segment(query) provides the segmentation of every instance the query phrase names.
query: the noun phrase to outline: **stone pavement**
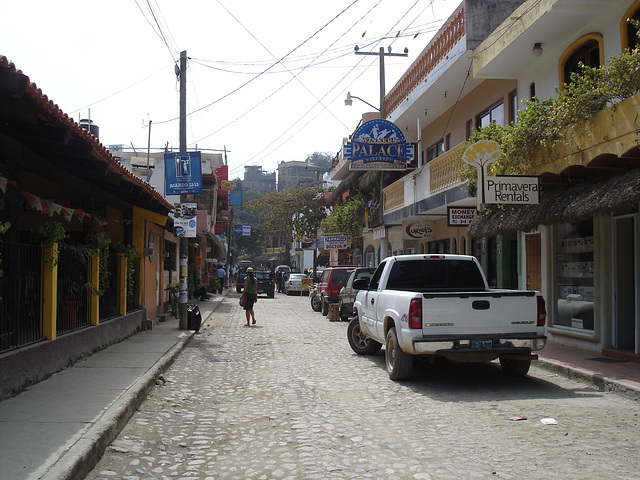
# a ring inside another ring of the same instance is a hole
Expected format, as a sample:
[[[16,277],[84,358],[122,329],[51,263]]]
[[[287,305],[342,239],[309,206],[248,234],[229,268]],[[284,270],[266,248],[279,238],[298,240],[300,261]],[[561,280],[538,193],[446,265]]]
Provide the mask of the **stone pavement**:
[[[172,364],[194,332],[178,330],[178,320],[172,319],[156,326],[151,330],[141,332],[86,359],[13,397],[0,403],[0,476],[4,479],[81,479],[93,468],[104,451],[120,432],[161,376]],[[601,390],[629,394],[636,399],[640,394],[640,364],[628,362],[613,362],[594,353],[573,348],[550,344],[540,354],[539,364],[564,375],[585,379],[599,386]],[[209,302],[198,302],[204,323],[224,298],[216,295]]]
[[[16,396],[0,402],[0,476],[3,480],[44,479],[56,480],[84,478],[125,425],[161,376],[171,365],[195,331],[179,330],[179,321],[170,316],[168,321],[158,323],[150,330],[142,331],[83,360],[43,381],[26,389]],[[209,301],[195,301],[200,309],[203,323],[222,301],[225,295],[212,295]]]

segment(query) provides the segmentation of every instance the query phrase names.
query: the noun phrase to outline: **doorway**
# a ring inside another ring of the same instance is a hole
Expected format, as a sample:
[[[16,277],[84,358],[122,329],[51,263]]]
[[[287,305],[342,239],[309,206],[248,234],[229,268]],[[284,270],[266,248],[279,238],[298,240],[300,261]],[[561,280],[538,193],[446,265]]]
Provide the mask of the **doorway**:
[[[535,234],[529,234],[525,235],[525,246],[526,268],[526,282],[525,289],[541,291],[541,235],[538,233]]]
[[[638,248],[637,221],[638,215],[634,214],[613,218],[614,247],[613,251],[614,283],[614,294],[613,337],[612,342],[615,349],[624,350],[638,354],[640,353],[640,332],[638,314],[638,302],[640,297],[638,277],[636,266]]]

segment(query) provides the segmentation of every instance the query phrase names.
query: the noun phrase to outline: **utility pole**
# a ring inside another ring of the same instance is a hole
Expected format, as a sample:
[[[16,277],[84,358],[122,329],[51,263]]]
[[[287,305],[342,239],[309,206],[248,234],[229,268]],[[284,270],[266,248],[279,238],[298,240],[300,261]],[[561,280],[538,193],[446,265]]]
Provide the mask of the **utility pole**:
[[[188,239],[183,234],[179,241],[179,257],[180,267],[179,274],[180,278],[179,313],[179,328],[186,331],[188,327],[187,311],[188,293],[188,276],[190,273],[188,270]],[[187,59],[187,52],[183,50],[180,54],[180,64],[178,73],[180,89],[180,109],[179,132],[179,146],[180,152],[186,152],[187,147],[186,134],[186,81]],[[185,195],[181,195],[181,204],[186,201]]]
[[[380,118],[386,121],[385,91],[385,77],[384,56],[397,56],[408,57],[408,50],[406,47],[403,53],[391,53],[391,47],[388,48],[388,52],[385,53],[384,48],[380,47],[379,52],[360,52],[358,46],[355,46],[355,55],[375,55],[379,56],[380,76]],[[380,191],[379,195],[380,201],[380,210],[382,218],[382,226],[385,228],[384,237],[381,238],[380,252],[380,261],[388,255],[389,246],[386,234],[386,227],[384,224],[384,217],[383,194],[382,190],[384,185],[384,170],[380,170]]]
[[[408,57],[408,51],[407,47],[403,53],[391,53],[391,47],[388,48],[388,52],[385,53],[384,47],[380,47],[379,52],[360,52],[358,46],[355,47],[355,55],[375,55],[379,56],[380,80],[380,113],[382,119],[386,119],[385,98],[385,75],[384,56],[395,56]]]

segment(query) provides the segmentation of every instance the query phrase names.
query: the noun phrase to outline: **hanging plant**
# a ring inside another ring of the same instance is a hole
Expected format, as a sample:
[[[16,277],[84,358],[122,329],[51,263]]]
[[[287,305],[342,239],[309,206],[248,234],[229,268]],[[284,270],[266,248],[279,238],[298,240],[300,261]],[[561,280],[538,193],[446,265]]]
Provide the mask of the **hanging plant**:
[[[133,291],[135,284],[135,261],[138,255],[134,248],[130,245],[126,244],[122,241],[117,244],[115,248],[116,252],[121,253],[125,255],[126,263],[126,271],[127,297],[129,298],[133,297],[134,292]]]
[[[557,97],[542,100],[535,98],[526,102],[526,108],[519,111],[517,123],[512,123],[504,127],[492,123],[480,130],[476,130],[466,143],[461,156],[468,147],[479,140],[495,140],[500,146],[502,156],[489,167],[493,174],[521,175],[534,173],[535,167],[532,161],[541,148],[551,152],[556,144],[564,140],[563,132],[568,126],[588,121],[595,113],[626,98],[640,93],[640,49],[634,48],[610,58],[608,66],[592,67],[581,65],[581,72],[572,74],[570,83],[556,89]],[[477,184],[476,171],[474,167],[461,163],[460,175],[463,180],[467,180],[470,190],[474,192]],[[632,23],[638,28],[637,22]]]
[[[63,243],[68,237],[67,233],[62,223],[58,222],[52,221],[38,227],[35,232],[40,238],[40,242],[47,250],[51,252],[53,245]],[[58,264],[58,255],[52,252],[51,256],[48,258],[47,263],[50,269]]]
[[[99,289],[102,293],[109,288],[110,284],[111,273],[109,269],[109,260],[111,240],[107,237],[105,233],[96,233],[89,236],[90,243],[97,249],[99,265]]]

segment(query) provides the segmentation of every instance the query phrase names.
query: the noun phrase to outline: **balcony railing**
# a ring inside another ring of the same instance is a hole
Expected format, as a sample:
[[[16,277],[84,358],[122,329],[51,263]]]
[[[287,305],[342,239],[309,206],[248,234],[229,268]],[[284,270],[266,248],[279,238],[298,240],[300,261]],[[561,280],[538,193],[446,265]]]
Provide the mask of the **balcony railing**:
[[[384,199],[384,213],[386,214],[396,209],[404,206],[404,181],[400,180],[395,182],[387,187],[383,189]]]
[[[387,115],[397,108],[401,103],[426,77],[446,56],[465,34],[464,10],[462,4],[451,18],[451,22],[444,26],[441,30],[419,57],[388,94],[385,100]]]
[[[430,193],[433,194],[450,187],[462,181],[460,177],[461,155],[465,143],[461,143],[428,163],[430,178]]]

